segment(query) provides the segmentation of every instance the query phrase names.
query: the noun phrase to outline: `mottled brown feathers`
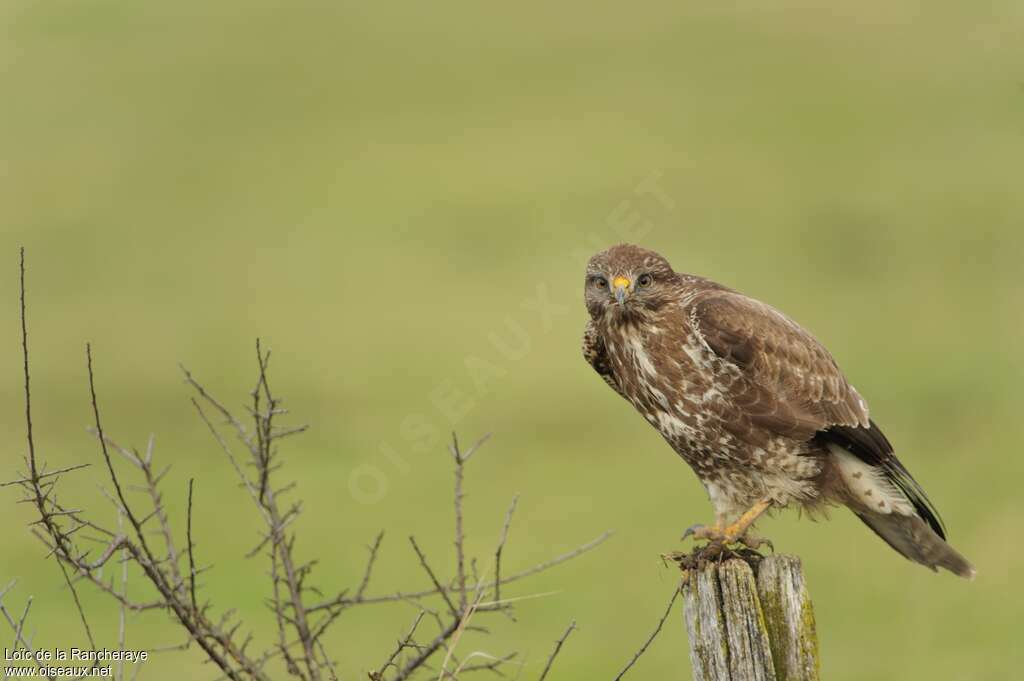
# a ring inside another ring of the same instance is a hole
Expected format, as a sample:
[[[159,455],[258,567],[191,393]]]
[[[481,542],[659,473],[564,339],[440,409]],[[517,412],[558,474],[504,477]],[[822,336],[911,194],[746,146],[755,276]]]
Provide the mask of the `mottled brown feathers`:
[[[974,569],[944,541],[945,533],[937,513],[920,487],[894,455],[891,445],[869,416],[868,407],[822,344],[806,330],[774,308],[706,279],[674,271],[666,259],[653,251],[622,243],[595,255],[587,265],[584,295],[589,318],[583,337],[583,355],[604,381],[635,408],[694,470],[706,489],[719,519],[733,518],[760,501],[782,506],[795,502],[811,510],[824,503],[846,504],[886,541],[909,559],[966,575]]]
[[[868,425],[867,407],[858,393],[847,381],[829,352],[810,334],[781,313],[760,302],[731,291],[712,291],[696,295],[691,314],[697,332],[716,355],[740,367],[749,384],[744,387],[750,394],[738,397],[746,405],[750,418],[758,425],[783,435],[808,439],[817,431],[832,425]]]
[[[604,342],[594,326],[592,321],[588,321],[584,333],[582,347],[584,356],[587,361],[608,385],[622,396],[622,392],[616,380],[608,359]]]

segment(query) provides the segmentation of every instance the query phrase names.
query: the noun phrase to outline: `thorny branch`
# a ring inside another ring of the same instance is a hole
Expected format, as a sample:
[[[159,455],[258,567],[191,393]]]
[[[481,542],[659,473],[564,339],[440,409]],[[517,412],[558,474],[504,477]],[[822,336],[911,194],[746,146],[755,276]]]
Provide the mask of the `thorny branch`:
[[[660,632],[672,609],[675,602],[678,597],[681,590],[681,585],[677,584],[670,598],[665,611],[654,630],[631,659],[613,681],[620,681],[646,651],[653,642]]]
[[[515,495],[513,498],[506,514],[499,541],[495,553],[495,563],[494,594],[495,600],[500,601],[500,587],[502,583],[500,571],[502,554],[506,543],[511,522],[518,503],[519,496]]]
[[[195,565],[194,554],[194,542],[192,536],[192,519],[194,479],[190,478],[188,490],[187,521],[187,528],[186,533],[189,563],[189,588],[191,604],[193,611],[198,611],[196,596],[195,578],[197,573]]]
[[[37,667],[41,669],[45,666],[43,662],[34,656],[34,649],[31,641],[27,640],[24,636],[24,626],[32,601],[31,596],[27,600],[26,605],[21,618],[15,618],[11,611],[8,610],[4,602],[4,597],[12,590],[17,581],[12,581],[7,586],[0,590],[0,613],[14,632],[14,646],[28,650]],[[45,675],[41,678],[53,678],[49,675]]]
[[[397,592],[376,596],[367,596],[359,599],[347,597],[347,592],[343,592],[330,600],[310,607],[310,612],[332,607],[412,601],[441,594],[436,588],[423,590],[408,592]],[[580,556],[598,547],[615,533],[609,529],[594,539],[567,552],[529,568],[500,579],[500,586],[504,586],[543,572]],[[483,588],[490,589],[499,585],[495,580],[483,583]],[[454,593],[453,588],[445,587],[441,590],[447,593]]]
[[[562,636],[558,639],[554,648],[547,661],[538,681],[544,681],[552,666],[555,660],[559,654],[568,636],[577,628],[575,620],[573,620]]]
[[[464,468],[488,437],[462,452],[454,433],[450,449],[455,469],[454,502],[455,576],[443,579],[431,567],[425,551],[412,536],[409,541],[433,588],[420,591],[398,591],[374,596],[368,594],[383,540],[383,531],[372,541],[359,584],[325,600],[309,580],[315,562],[297,559],[295,522],[303,510],[301,501],[284,501],[295,484],[279,484],[279,440],[304,431],[307,426],[278,426],[278,418],[288,414],[267,380],[270,355],[256,339],[257,378],[248,409],[251,425],[246,425],[182,366],[185,383],[194,391],[193,405],[252,500],[264,528],[251,556],[266,554],[271,582],[267,601],[276,622],[275,643],[260,651],[249,652],[255,635],[239,636],[242,625],[230,610],[216,618],[211,603],[198,600],[197,578],[204,570],[197,566],[193,536],[194,479],[189,478],[184,550],[180,551],[160,487],[171,466],[158,470],[154,464],[154,439],[150,437],[144,452],[119,445],[106,433],[101,415],[91,344],[86,344],[86,363],[93,427],[111,493],[104,491],[117,513],[116,531],[105,527],[77,508],[67,506],[57,500],[56,488],[63,477],[91,466],[87,462],[50,470],[37,457],[33,429],[25,284],[24,248],[20,254],[20,299],[27,449],[25,472],[0,486],[18,486],[37,513],[31,529],[56,560],[67,583],[88,641],[97,648],[76,586],[86,581],[111,598],[120,610],[118,647],[125,648],[127,612],[158,610],[168,613],[187,631],[188,641],[174,650],[186,649],[193,640],[224,677],[233,681],[269,681],[267,663],[280,658],[289,673],[305,681],[335,680],[338,676],[323,639],[327,631],[347,610],[360,605],[401,602],[413,604],[419,613],[388,658],[367,674],[371,681],[402,681],[430,668],[431,659],[443,652],[438,681],[484,670],[501,675],[516,653],[497,656],[477,650],[460,661],[455,651],[465,633],[487,631],[474,620],[487,612],[509,612],[513,602],[538,595],[502,598],[502,588],[584,554],[605,541],[611,532],[561,555],[505,577],[502,563],[518,495],[508,507],[493,554],[493,579],[487,581],[477,570],[477,561],[465,554]],[[18,618],[3,603],[13,583],[0,592],[0,613],[15,633],[15,644],[32,650],[32,640],[23,634],[32,599]],[[127,592],[129,567],[138,571],[155,594],[151,600],[134,600]],[[127,484],[115,461],[115,453],[140,477],[139,485]],[[120,584],[104,578],[103,569],[117,555],[121,563]],[[562,636],[541,675],[543,680],[575,623]],[[222,429],[228,430],[241,446],[242,457],[237,456]],[[139,488],[147,501],[142,506],[125,492]],[[448,611],[435,611],[424,602],[438,597]],[[422,634],[424,621],[433,621],[436,631]],[[97,551],[85,547],[84,542],[100,543]]]
[[[369,672],[369,676],[372,681],[384,678],[385,671],[395,665],[396,661],[403,652],[408,648],[415,648],[414,637],[417,629],[427,612],[421,609],[415,619],[409,631],[403,638],[398,641],[398,644],[394,651],[377,670]]]

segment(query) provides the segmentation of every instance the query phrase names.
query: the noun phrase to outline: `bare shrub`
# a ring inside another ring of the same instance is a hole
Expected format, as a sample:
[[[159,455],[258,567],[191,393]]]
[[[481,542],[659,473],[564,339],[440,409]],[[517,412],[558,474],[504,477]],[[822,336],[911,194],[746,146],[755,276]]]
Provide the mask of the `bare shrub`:
[[[33,436],[28,335],[25,311],[24,250],[20,261],[22,342],[27,446],[24,471],[4,486],[17,486],[38,515],[31,530],[58,563],[90,647],[98,649],[78,592],[83,585],[101,591],[120,612],[119,646],[124,650],[126,613],[154,611],[171,615],[187,637],[180,649],[196,644],[225,679],[269,680],[268,662],[279,658],[290,675],[308,681],[337,678],[336,663],[323,638],[344,612],[368,605],[401,601],[413,604],[417,612],[389,656],[367,671],[370,681],[400,681],[427,670],[439,679],[455,679],[473,671],[501,672],[518,661],[517,654],[459,656],[458,641],[468,631],[482,631],[477,618],[511,611],[514,599],[502,599],[502,586],[523,580],[583,554],[605,541],[610,533],[525,570],[505,575],[501,561],[518,499],[512,498],[488,570],[478,575],[465,553],[463,491],[465,468],[487,438],[463,450],[454,435],[449,449],[454,468],[454,543],[456,574],[449,579],[437,574],[416,538],[409,536],[410,547],[432,586],[428,590],[370,593],[373,570],[383,542],[383,532],[372,542],[360,582],[326,597],[309,581],[317,561],[296,555],[296,520],[304,508],[293,483],[280,483],[283,441],[306,430],[306,426],[281,425],[287,413],[268,379],[270,352],[256,342],[256,379],[244,417],[232,412],[183,366],[182,370],[198,416],[242,483],[263,526],[259,539],[248,555],[268,563],[267,599],[277,630],[257,636],[230,609],[220,610],[200,595],[199,576],[208,568],[200,567],[193,540],[193,496],[200,488],[189,479],[184,547],[180,543],[165,507],[162,484],[168,471],[155,465],[152,437],[143,451],[117,443],[102,422],[91,346],[85,346],[94,434],[108,482],[117,525],[105,526],[95,514],[69,505],[56,494],[62,478],[91,465],[87,463],[50,471],[37,454]],[[3,603],[13,583],[0,591],[0,614],[13,630],[16,645],[32,650],[33,642],[25,630],[32,598],[18,615]],[[151,588],[148,601],[129,597],[127,587],[129,568]],[[544,680],[576,622],[572,623],[556,644],[539,678]],[[121,563],[116,578],[105,578],[103,567]],[[125,495],[128,488],[143,491],[143,502]],[[255,641],[274,641],[260,648]],[[127,465],[129,476],[118,470]]]

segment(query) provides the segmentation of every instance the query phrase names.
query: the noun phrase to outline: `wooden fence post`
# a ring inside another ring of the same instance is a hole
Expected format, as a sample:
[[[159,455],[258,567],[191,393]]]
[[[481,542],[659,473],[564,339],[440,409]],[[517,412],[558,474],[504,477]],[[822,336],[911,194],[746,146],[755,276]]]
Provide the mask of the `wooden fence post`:
[[[683,586],[685,623],[689,637],[694,681],[819,681],[818,643],[811,601],[806,586],[800,560],[793,555],[770,555],[751,566],[747,561],[735,558],[719,563],[713,560],[701,567],[688,570]]]

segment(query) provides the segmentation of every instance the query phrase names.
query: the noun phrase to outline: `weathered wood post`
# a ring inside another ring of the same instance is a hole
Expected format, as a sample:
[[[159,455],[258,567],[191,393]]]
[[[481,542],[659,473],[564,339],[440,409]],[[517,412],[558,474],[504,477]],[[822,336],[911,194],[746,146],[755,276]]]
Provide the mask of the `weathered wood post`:
[[[752,564],[736,557],[719,563],[716,559],[689,569],[683,586],[685,623],[689,637],[694,681],[819,681],[818,645],[812,605],[806,586],[800,560],[792,555],[772,555]]]

